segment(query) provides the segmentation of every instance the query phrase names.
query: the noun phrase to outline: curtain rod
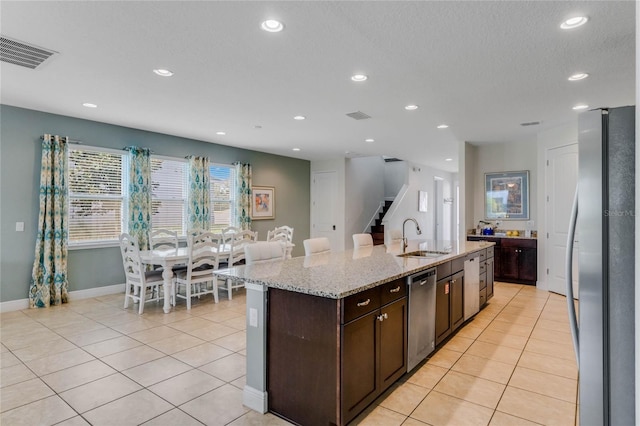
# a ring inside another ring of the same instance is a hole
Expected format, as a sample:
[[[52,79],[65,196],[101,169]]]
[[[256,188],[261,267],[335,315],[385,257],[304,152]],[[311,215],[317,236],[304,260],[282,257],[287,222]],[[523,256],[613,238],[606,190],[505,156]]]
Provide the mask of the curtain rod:
[[[83,141],[78,140],[74,140],[67,137],[63,137],[67,140],[67,143],[74,144],[79,144],[79,145],[83,144]],[[41,135],[40,140],[44,140],[44,136],[42,136]]]

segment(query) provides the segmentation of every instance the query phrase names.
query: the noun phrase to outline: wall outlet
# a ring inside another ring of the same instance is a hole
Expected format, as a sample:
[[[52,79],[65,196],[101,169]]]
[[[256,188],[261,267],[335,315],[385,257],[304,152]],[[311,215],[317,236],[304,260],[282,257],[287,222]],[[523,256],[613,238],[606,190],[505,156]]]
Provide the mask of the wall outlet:
[[[24,222],[16,222],[16,224],[15,228],[16,232],[24,232]]]
[[[252,327],[258,327],[258,312],[256,308],[250,308],[249,311],[249,325]]]

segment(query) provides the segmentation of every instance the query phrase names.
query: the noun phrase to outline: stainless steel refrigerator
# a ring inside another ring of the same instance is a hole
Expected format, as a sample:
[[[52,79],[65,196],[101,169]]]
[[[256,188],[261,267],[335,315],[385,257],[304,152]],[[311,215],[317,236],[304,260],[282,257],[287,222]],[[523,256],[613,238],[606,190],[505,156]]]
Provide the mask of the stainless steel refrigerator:
[[[635,277],[634,273],[635,227],[635,106],[626,107],[592,110],[581,114],[578,121],[579,155],[579,174],[576,207],[579,242],[579,331],[573,341],[579,349],[579,387],[580,421],[581,425],[637,425],[635,413],[635,350],[634,297]],[[572,252],[573,235],[569,236],[567,253]],[[567,271],[571,270],[569,261]]]

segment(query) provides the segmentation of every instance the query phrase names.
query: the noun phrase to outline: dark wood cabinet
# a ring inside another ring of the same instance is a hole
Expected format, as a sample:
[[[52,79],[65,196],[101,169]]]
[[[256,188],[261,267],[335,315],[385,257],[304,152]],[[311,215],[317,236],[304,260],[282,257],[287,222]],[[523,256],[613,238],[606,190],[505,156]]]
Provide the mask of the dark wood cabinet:
[[[485,262],[486,268],[486,301],[493,297],[494,279],[494,273],[495,275],[494,266],[495,264],[494,257],[487,257]]]
[[[490,280],[491,284],[491,288],[487,287],[487,301],[493,294],[493,284],[494,280],[501,281],[535,285],[537,281],[537,240],[524,238],[507,238],[476,236],[468,236],[466,240],[473,241],[490,241],[496,244],[493,248],[493,277],[487,277],[488,285]],[[491,258],[487,253],[487,259]]]
[[[449,271],[456,271],[452,274],[443,278],[439,276],[436,285],[436,345],[442,342],[464,322],[464,274],[461,269],[464,265],[464,257],[461,262],[457,261],[447,262],[448,264],[438,266],[438,274],[445,274]]]
[[[276,289],[269,289],[267,323],[268,336],[267,353],[267,382],[269,410],[295,424],[312,425],[345,425],[357,415],[406,372],[407,352],[407,291],[404,279],[399,279],[342,299],[331,299]]]
[[[344,424],[355,417],[406,372],[407,352],[407,300],[405,296],[342,326],[342,412],[341,416]]]

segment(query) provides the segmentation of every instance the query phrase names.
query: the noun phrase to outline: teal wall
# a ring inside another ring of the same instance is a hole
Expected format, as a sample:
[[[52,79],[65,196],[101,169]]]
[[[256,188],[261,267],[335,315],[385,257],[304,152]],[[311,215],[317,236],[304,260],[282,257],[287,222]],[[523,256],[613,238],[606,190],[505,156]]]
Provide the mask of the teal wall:
[[[39,204],[38,190],[40,175],[40,138],[45,132],[83,141],[85,145],[117,149],[132,145],[150,148],[158,155],[182,158],[188,155],[208,156],[215,163],[229,164],[238,161],[252,164],[253,184],[276,187],[276,220],[253,221],[252,229],[259,232],[259,238],[264,239],[268,230],[285,224],[294,227],[294,256],[303,254],[303,239],[309,238],[310,220],[310,163],[306,161],[151,132],[8,106],[0,104],[0,302],[27,299],[33,261]],[[73,291],[124,283],[120,253],[117,247],[76,250],[69,251],[68,266],[69,290]],[[25,232],[15,232],[15,222],[25,222]]]

